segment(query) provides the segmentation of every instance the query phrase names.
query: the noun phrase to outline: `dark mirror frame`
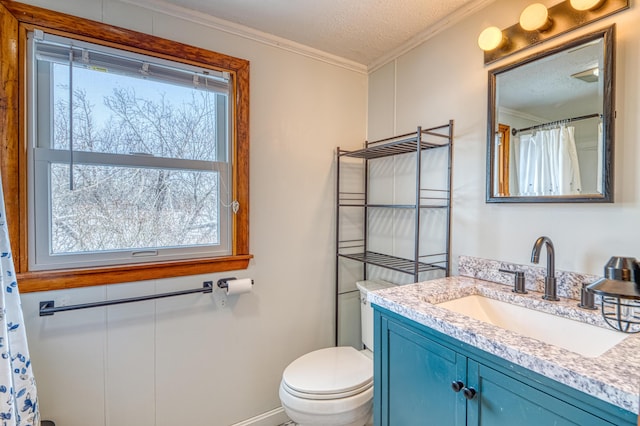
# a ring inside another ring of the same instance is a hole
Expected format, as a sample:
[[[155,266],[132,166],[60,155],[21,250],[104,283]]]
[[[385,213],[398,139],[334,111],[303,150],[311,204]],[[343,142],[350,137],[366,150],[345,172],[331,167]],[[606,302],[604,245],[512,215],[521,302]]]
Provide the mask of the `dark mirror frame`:
[[[541,51],[516,62],[490,70],[488,74],[488,112],[487,135],[486,184],[486,203],[571,203],[576,202],[587,203],[613,203],[614,163],[615,77],[615,24],[606,28],[590,33],[567,42],[559,46]],[[604,74],[603,111],[602,121],[603,127],[603,175],[599,177],[602,181],[602,194],[573,195],[563,196],[531,196],[527,197],[517,196],[494,196],[493,191],[496,176],[493,175],[495,157],[494,148],[494,140],[497,130],[496,77],[500,74],[537,60],[578,46],[593,40],[603,39]]]

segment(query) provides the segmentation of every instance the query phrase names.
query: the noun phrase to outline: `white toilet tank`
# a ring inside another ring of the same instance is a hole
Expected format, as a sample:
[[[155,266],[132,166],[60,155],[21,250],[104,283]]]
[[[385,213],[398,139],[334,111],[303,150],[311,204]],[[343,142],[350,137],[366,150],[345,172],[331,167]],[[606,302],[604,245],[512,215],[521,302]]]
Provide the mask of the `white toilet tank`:
[[[373,328],[374,327],[373,320],[373,310],[368,301],[367,300],[367,294],[368,292],[395,286],[396,285],[382,280],[367,280],[365,281],[360,281],[356,282],[357,287],[360,291],[361,306],[361,325],[362,341],[366,349],[373,351],[373,341],[374,337]]]

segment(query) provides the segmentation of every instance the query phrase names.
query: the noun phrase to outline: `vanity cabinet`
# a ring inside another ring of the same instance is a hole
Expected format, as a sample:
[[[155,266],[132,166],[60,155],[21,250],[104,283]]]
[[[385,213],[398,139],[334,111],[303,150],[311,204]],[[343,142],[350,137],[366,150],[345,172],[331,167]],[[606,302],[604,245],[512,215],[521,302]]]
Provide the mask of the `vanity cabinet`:
[[[502,426],[579,425],[584,426],[617,425],[635,425],[635,416],[602,401],[498,358],[374,305],[375,312],[374,399],[374,418],[376,426],[430,425],[445,426]]]

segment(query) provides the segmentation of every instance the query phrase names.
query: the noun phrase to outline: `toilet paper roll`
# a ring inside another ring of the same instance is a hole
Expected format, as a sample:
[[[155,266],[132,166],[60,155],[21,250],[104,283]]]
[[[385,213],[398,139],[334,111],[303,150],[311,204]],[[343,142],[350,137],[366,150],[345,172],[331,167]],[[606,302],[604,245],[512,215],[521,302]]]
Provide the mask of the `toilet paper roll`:
[[[234,295],[238,294],[247,293],[252,290],[252,279],[248,278],[243,278],[245,279],[241,279],[231,280],[227,281],[227,286],[226,293],[228,295]]]

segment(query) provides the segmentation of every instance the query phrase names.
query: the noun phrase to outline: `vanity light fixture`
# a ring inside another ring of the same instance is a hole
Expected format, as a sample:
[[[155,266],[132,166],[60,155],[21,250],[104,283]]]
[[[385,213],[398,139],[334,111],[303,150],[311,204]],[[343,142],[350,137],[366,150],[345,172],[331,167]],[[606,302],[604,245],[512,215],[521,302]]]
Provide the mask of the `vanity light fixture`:
[[[478,38],[478,44],[481,49],[485,51],[490,51],[495,49],[501,46],[505,41],[504,37],[501,30],[495,26],[490,26],[481,32]]]
[[[526,31],[546,31],[552,26],[553,22],[549,17],[549,13],[547,7],[540,3],[535,3],[526,7],[521,14],[519,21],[521,27]]]
[[[503,30],[493,26],[483,29],[478,39],[478,44],[484,52],[484,61],[485,65],[493,62],[532,46],[566,33],[629,8],[629,0],[565,0],[549,8],[540,3],[535,3],[530,5],[522,11],[519,22]]]
[[[607,0],[570,0],[570,3],[573,8],[579,11],[595,10],[604,5]]]

